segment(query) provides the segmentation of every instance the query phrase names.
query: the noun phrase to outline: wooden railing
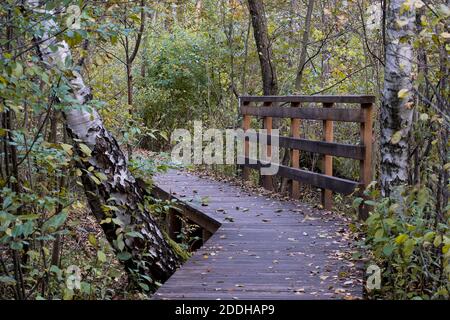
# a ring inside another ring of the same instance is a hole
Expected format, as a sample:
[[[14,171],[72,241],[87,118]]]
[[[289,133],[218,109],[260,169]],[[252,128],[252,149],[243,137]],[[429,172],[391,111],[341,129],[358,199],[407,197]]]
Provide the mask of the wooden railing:
[[[372,180],[372,110],[375,96],[363,96],[240,96],[240,111],[243,116],[243,128],[245,132],[250,129],[251,117],[258,117],[263,119],[264,129],[267,129],[267,153],[269,159],[273,151],[271,147],[272,129],[273,118],[287,118],[291,119],[290,137],[279,137],[279,147],[290,149],[291,155],[291,166],[278,164],[279,169],[277,175],[292,180],[291,194],[293,198],[299,198],[299,182],[322,188],[322,204],[325,209],[330,210],[333,203],[332,193],[352,194],[357,188],[361,192]],[[360,124],[360,145],[343,144],[334,142],[333,131],[334,122],[354,122]],[[360,161],[360,174],[359,181],[353,181],[333,176],[333,157],[342,157],[354,159]],[[323,121],[323,141],[316,141],[300,139],[300,119]],[[323,166],[322,173],[317,173],[305,170],[299,168],[300,151],[318,153],[323,156]],[[245,145],[245,161],[243,173],[243,179],[249,179],[249,168],[258,169],[265,165],[258,161],[250,161],[249,156],[250,141],[246,140]],[[263,185],[266,189],[273,190],[272,176],[263,176]],[[361,108],[355,109],[339,107],[339,104],[359,104]],[[367,208],[362,205],[359,214],[362,219],[367,218]],[[305,107],[301,104],[318,104],[323,107]]]

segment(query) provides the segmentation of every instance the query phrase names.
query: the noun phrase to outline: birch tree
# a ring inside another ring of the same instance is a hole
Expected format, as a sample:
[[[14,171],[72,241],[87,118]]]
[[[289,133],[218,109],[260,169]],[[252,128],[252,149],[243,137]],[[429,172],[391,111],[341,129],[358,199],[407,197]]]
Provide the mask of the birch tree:
[[[381,186],[385,195],[389,195],[393,187],[407,182],[408,177],[409,147],[409,136],[412,124],[414,104],[412,90],[413,86],[412,79],[412,66],[413,50],[411,37],[415,31],[415,14],[414,1],[391,0],[387,8],[386,18],[387,22],[386,29],[386,56],[383,98],[380,116],[381,132]]]
[[[81,172],[81,178],[89,205],[93,214],[102,227],[108,240],[130,274],[138,275],[140,282],[144,282],[148,286],[154,286],[155,281],[165,281],[176,269],[179,263],[178,257],[171,248],[157,225],[155,220],[144,204],[147,196],[145,189],[133,176],[127,168],[127,161],[116,140],[105,127],[98,112],[88,104],[92,96],[89,88],[85,83],[82,76],[78,71],[72,70],[67,80],[76,104],[64,110],[64,116],[69,134],[81,159],[78,164]],[[62,72],[73,59],[68,45],[65,41],[59,41],[53,36],[60,28],[48,12],[42,12],[42,17],[49,17],[40,21],[40,29],[44,31],[35,42],[43,63],[49,68],[57,68]],[[30,1],[29,6],[35,8],[34,2]]]

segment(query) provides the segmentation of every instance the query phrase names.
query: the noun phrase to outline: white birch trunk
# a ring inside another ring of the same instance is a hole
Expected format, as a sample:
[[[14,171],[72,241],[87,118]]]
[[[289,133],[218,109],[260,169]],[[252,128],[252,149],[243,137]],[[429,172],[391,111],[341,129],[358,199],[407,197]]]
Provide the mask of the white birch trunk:
[[[408,168],[409,156],[408,152],[409,138],[413,115],[412,71],[413,48],[411,42],[415,27],[415,16],[414,3],[407,11],[403,5],[405,0],[391,0],[387,9],[386,46],[386,57],[383,99],[380,116],[381,134],[381,185],[384,196],[389,194],[393,187],[408,182]]]
[[[144,197],[146,193],[127,168],[126,158],[115,139],[104,126],[101,117],[95,109],[75,108],[64,111],[69,134],[73,138],[88,146],[92,152],[89,158],[79,163],[80,167],[86,169],[92,166],[95,172],[100,172],[106,176],[106,180],[98,184],[83,170],[82,180],[87,198],[92,211],[98,222],[110,217],[119,219],[121,224],[111,223],[102,223],[101,225],[109,242],[117,253],[131,253],[131,258],[123,261],[130,273],[143,275],[152,279],[147,283],[151,286],[154,280],[159,281],[165,281],[177,268],[179,261],[176,255],[168,244],[152,216],[143,206]],[[71,54],[68,44],[64,41],[57,41],[54,37],[38,44],[39,54],[48,68],[57,68],[67,61],[71,61]],[[81,75],[77,72],[73,72],[73,76],[70,82],[73,94],[80,106],[86,106],[91,98],[90,90],[85,84]],[[59,29],[55,21],[49,18],[41,23],[41,27],[45,31],[40,39],[47,39]],[[102,209],[105,204],[119,208],[107,213]],[[80,155],[86,156],[80,149],[78,143],[74,141],[74,146]],[[130,236],[131,231],[137,232],[141,237]],[[49,48],[58,46],[55,53]]]

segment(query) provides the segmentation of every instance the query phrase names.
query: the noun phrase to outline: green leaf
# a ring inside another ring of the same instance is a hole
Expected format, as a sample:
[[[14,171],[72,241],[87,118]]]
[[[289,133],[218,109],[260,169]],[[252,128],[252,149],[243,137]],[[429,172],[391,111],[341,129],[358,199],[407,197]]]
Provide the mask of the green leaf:
[[[386,244],[388,245],[385,245],[383,249],[383,252],[386,256],[390,256],[394,250],[395,248],[395,246],[391,244]]]
[[[13,71],[13,75],[17,78],[21,77],[23,74],[23,69],[22,65],[18,62],[16,62],[16,65]]]
[[[10,243],[10,248],[13,250],[22,250],[23,246],[22,242],[21,242],[14,241]]]
[[[53,231],[63,225],[66,220],[68,215],[67,212],[63,212],[61,213],[56,215],[52,217],[43,224],[42,229],[43,232],[48,231]]]
[[[73,298],[74,293],[73,290],[66,288],[64,290],[63,296],[63,300],[72,300]]]
[[[70,145],[62,143],[61,146],[64,151],[70,156],[74,155],[73,154],[73,152],[72,148],[74,148]]]
[[[143,235],[141,233],[134,231],[126,233],[127,236],[144,239]]]
[[[149,287],[147,284],[140,282],[139,281],[139,286],[145,291],[149,291],[150,288]]]
[[[395,242],[399,245],[403,244],[409,237],[407,234],[400,234],[400,235],[396,237]]]
[[[38,214],[29,214],[25,215],[20,215],[18,218],[21,220],[34,220],[39,218],[41,216]]]
[[[79,146],[80,149],[86,156],[91,157],[92,153],[91,149],[86,145],[82,143],[80,143]]]
[[[104,173],[100,172],[96,172],[93,174],[95,174],[97,178],[98,178],[102,181],[106,181],[108,179],[106,175]]]
[[[442,237],[441,235],[437,235],[434,240],[433,244],[435,247],[439,247],[441,245],[442,241]]]
[[[90,177],[94,182],[95,183],[98,185],[102,184],[101,183],[101,181],[93,175],[90,175]]]
[[[377,230],[374,236],[375,239],[378,240],[382,238],[384,234],[384,230],[380,228],[380,229]]]
[[[354,199],[353,203],[353,207],[355,208],[359,208],[359,207],[362,203],[364,200],[363,198],[359,197],[358,197]]]
[[[132,255],[128,252],[127,251],[123,251],[121,252],[117,255],[118,259],[122,261],[126,261],[130,259],[131,259]]]
[[[412,254],[414,250],[415,244],[415,240],[410,238],[404,242],[403,249],[403,253],[407,259],[408,258],[412,255]]]
[[[364,204],[370,206],[376,206],[377,204],[375,201],[371,200],[368,200],[364,201]]]
[[[95,247],[96,245],[97,247],[97,240],[93,234],[89,234],[88,238],[88,242]]]
[[[425,242],[426,241],[431,242],[433,240],[436,233],[432,231],[431,231],[427,233],[426,233],[423,238]]]
[[[395,132],[390,141],[394,145],[399,143],[402,138],[402,132],[400,129],[399,131]]]
[[[98,252],[97,250],[97,257],[99,261],[103,263],[106,262],[106,256],[104,252],[99,250]]]

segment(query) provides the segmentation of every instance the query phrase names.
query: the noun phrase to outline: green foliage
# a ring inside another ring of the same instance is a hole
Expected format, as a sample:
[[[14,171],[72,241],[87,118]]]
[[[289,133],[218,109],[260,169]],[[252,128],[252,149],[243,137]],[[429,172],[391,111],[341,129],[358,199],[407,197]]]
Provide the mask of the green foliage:
[[[193,119],[203,120],[208,123],[214,124],[215,119],[211,116],[219,104],[221,83],[217,73],[221,49],[214,45],[213,40],[203,33],[174,28],[170,33],[164,33],[154,39],[149,40],[147,62],[148,68],[146,76],[139,81],[139,87],[136,101],[146,125],[152,127],[156,126],[163,132],[172,132],[174,128],[184,127]]]
[[[396,190],[394,195],[388,198],[379,198],[375,201],[366,201],[367,204],[375,206],[366,222],[367,232],[365,247],[370,250],[372,260],[369,264],[374,263],[382,268],[382,274],[381,289],[370,292],[370,296],[374,298],[403,299],[449,299],[450,295],[450,212],[448,207],[444,217],[435,210],[435,201],[430,189],[424,186],[402,187]],[[371,191],[368,196],[377,196],[377,191]]]

